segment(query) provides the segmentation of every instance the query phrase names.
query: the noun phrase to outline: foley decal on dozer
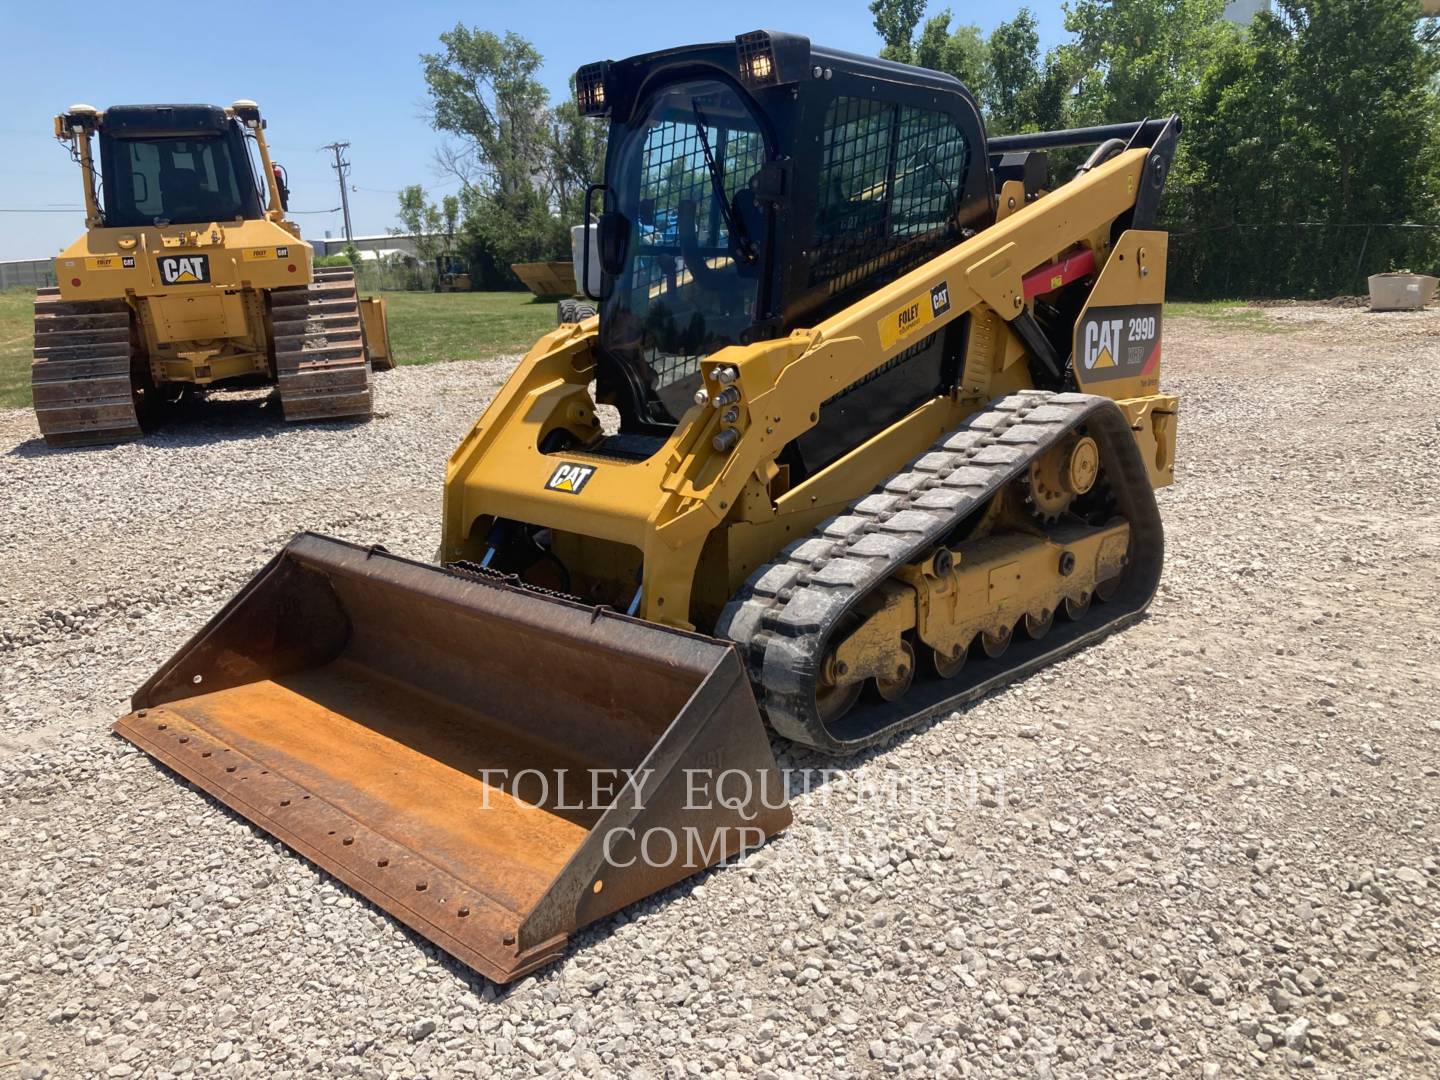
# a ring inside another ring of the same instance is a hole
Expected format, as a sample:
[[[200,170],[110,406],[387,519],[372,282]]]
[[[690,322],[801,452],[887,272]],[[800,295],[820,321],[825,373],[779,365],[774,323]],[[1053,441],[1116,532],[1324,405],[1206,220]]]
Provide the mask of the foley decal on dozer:
[[[791,820],[769,735],[835,755],[874,745],[1141,618],[1160,578],[1164,542],[1153,490],[1172,481],[1178,400],[1159,389],[1166,235],[1153,227],[1180,124],[1177,119],[992,139],[987,146],[973,97],[950,76],[814,47],[806,38],[758,31],[735,40],[586,66],[575,79],[580,110],[610,120],[599,243],[598,317],[559,327],[531,350],[449,461],[439,566],[302,533],[138,692],[116,731],[479,972],[502,983],[555,959],[578,928],[763,842]],[[1051,188],[1046,147],[1095,146],[1075,177]],[[619,412],[618,431],[601,427],[597,402]]]

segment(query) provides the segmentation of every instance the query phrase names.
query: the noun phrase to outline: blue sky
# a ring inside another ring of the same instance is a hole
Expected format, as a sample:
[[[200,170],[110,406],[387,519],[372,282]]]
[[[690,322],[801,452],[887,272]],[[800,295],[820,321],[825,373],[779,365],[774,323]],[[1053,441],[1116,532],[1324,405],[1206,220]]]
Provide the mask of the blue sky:
[[[439,194],[456,186],[438,176],[431,159],[442,138],[425,120],[425,93],[417,56],[436,47],[438,34],[458,22],[499,32],[511,29],[531,40],[545,58],[543,77],[553,96],[566,93],[568,76],[582,63],[694,42],[726,39],[760,26],[802,33],[825,45],[870,54],[880,48],[866,0],[802,0],[785,4],[740,0],[706,3],[582,3],[548,0],[525,3],[306,3],[299,0],[221,5],[193,1],[189,3],[151,3],[122,10],[111,4],[76,4],[62,9],[35,2],[8,4],[0,46],[5,76],[0,121],[0,260],[51,256],[82,231],[79,172],[51,136],[51,117],[72,103],[111,104],[258,100],[268,120],[273,155],[290,170],[293,209],[327,211],[339,201],[335,176],[318,146],[338,139],[351,141],[352,220],[357,233],[379,233],[394,225],[395,190],[418,181]],[[929,14],[951,7],[958,21],[973,21],[987,31],[1017,10],[1019,3],[979,7],[931,0]],[[1064,38],[1060,0],[1039,0],[1029,5],[1039,21],[1044,49]],[[339,213],[305,213],[296,217],[307,235],[342,234]]]

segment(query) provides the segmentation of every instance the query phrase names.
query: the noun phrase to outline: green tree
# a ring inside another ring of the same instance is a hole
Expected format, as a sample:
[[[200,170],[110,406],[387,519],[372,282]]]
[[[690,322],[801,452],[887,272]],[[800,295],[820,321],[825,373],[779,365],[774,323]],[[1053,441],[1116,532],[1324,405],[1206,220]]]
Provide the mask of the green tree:
[[[518,280],[510,270],[511,264],[565,258],[570,256],[569,224],[557,217],[538,188],[531,187],[514,194],[481,194],[476,197],[460,229],[457,247],[463,254],[474,281],[483,289],[518,288]]]
[[[1176,112],[1192,117],[1198,86],[1216,48],[1236,31],[1221,18],[1225,0],[1076,0],[1067,8],[1065,26],[1076,37],[1072,47],[1080,71],[1075,104],[1079,123],[1096,123],[1126,121]]]
[[[602,178],[606,133],[600,122],[593,118],[582,116],[572,99],[555,106],[550,119],[550,181],[553,200],[563,219],[578,223],[583,215],[583,196],[587,186]]]
[[[983,34],[977,26],[966,24],[950,30],[951,11],[947,9],[926,21],[912,50],[912,59],[917,65],[952,74],[971,90],[978,102],[987,98],[990,81],[990,65],[989,50]]]
[[[999,24],[991,34],[988,41],[989,79],[988,108],[990,129],[997,134],[1037,129],[1043,75],[1039,60],[1039,37],[1035,17],[1029,9],[1022,7],[1013,19]]]
[[[1289,26],[1295,40],[1293,101],[1298,122],[1313,133],[1320,193],[1332,216],[1360,220],[1394,220],[1434,206],[1433,172],[1436,142],[1436,96],[1437,54],[1416,36],[1414,0],[1280,0],[1281,20]]]
[[[1189,168],[1180,178],[1175,219],[1187,222],[1170,274],[1181,289],[1207,295],[1330,295],[1362,289],[1365,274],[1406,265],[1433,268],[1440,257],[1440,232],[1426,230],[1365,228],[1379,222],[1440,223],[1440,177],[1436,55],[1407,0],[1284,0],[1277,13],[1259,15],[1247,30],[1216,51],[1200,82],[1192,120],[1183,137]]]
[[[911,63],[913,52],[913,37],[926,8],[926,0],[872,0],[869,9],[872,14],[875,28],[884,43],[880,53],[882,58]]]
[[[430,102],[433,127],[461,138],[465,156],[451,164],[471,167],[474,174],[463,177],[467,183],[511,195],[527,187],[546,164],[549,135],[547,124],[548,93],[537,77],[542,57],[530,42],[508,31],[503,38],[489,31],[469,29],[459,24],[439,36],[444,52],[421,55],[422,65]]]
[[[459,200],[454,196],[447,196],[439,207],[431,202],[420,185],[409,185],[399,192],[397,218],[401,227],[391,230],[394,234],[412,236],[418,260],[423,264],[432,265],[436,257],[453,243],[459,210]]]
[[[440,35],[443,51],[421,57],[434,127],[457,137],[458,145],[441,148],[441,165],[464,182],[454,216],[461,217],[456,245],[465,253],[475,280],[490,288],[519,285],[508,268],[512,262],[570,258],[569,225],[581,221],[585,186],[601,177],[605,132],[598,121],[581,115],[569,99],[550,108],[548,94],[537,76],[542,57],[530,42],[512,33],[500,34],[458,26]],[[433,225],[424,206],[405,211],[419,218],[422,233]]]

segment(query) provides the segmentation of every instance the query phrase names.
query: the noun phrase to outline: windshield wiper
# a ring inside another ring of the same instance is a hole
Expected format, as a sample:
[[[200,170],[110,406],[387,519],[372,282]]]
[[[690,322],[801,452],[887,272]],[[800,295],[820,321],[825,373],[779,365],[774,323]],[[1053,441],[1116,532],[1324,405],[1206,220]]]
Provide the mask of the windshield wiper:
[[[734,213],[726,196],[723,170],[714,158],[708,136],[708,127],[698,98],[692,98],[692,107],[695,113],[697,130],[708,172],[710,176],[713,195],[718,203],[730,242],[731,249],[745,262],[749,263],[755,260],[754,246],[740,218]]]

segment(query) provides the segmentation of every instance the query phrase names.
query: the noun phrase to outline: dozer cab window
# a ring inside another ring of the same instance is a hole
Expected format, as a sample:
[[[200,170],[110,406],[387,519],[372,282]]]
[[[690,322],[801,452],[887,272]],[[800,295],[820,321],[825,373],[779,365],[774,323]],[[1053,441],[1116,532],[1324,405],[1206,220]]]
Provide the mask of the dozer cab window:
[[[242,189],[227,141],[219,136],[200,138],[117,138],[107,165],[107,191],[106,224],[113,226],[143,226],[168,223],[205,223],[230,221],[240,217],[255,216],[247,203],[248,185]]]
[[[628,233],[624,262],[603,302],[602,345],[610,361],[622,366],[647,423],[670,424],[683,413],[700,383],[699,360],[727,345],[738,344],[756,317],[766,221],[750,190],[750,180],[768,158],[765,137],[740,92],[726,82],[710,79],[675,83],[655,93],[623,135],[611,180],[613,205]]]
[[[955,241],[959,232],[956,216],[965,189],[970,147],[955,119],[950,114],[857,97],[836,97],[827,110],[809,285],[825,284],[833,297],[878,277],[894,278]]]

